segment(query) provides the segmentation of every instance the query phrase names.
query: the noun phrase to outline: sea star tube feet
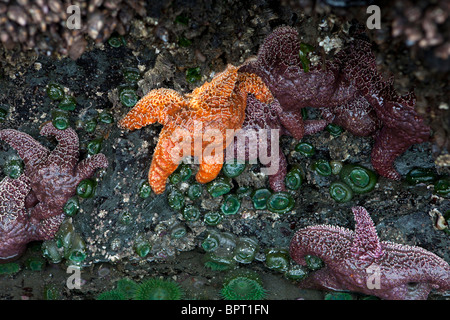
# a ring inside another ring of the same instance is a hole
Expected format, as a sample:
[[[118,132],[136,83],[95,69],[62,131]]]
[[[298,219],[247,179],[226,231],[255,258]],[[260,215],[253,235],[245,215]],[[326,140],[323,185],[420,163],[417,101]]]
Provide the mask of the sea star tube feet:
[[[319,225],[303,228],[296,232],[290,244],[290,253],[293,260],[302,265],[306,265],[305,256],[310,255],[316,256],[324,261],[325,267],[313,273],[299,285],[303,287],[337,290],[349,290],[377,296],[384,299],[394,299],[398,300],[411,299],[426,299],[431,290],[443,291],[450,290],[450,267],[448,263],[436,255],[420,247],[397,244],[389,241],[380,241],[369,213],[362,207],[352,207],[356,224],[355,231],[339,227],[327,225]]]

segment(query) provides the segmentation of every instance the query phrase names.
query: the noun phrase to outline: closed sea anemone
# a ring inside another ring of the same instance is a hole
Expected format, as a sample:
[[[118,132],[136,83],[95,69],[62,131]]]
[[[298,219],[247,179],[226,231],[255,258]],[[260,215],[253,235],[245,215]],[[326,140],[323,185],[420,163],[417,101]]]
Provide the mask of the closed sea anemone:
[[[138,286],[135,292],[134,299],[137,300],[179,300],[183,297],[184,293],[179,285],[173,281],[156,278],[152,278],[145,281]]]
[[[223,284],[223,287],[220,293],[223,299],[228,300],[260,300],[265,298],[266,294],[266,290],[263,288],[262,283],[258,275],[254,272],[247,270],[239,270],[239,269],[232,272],[225,280]]]

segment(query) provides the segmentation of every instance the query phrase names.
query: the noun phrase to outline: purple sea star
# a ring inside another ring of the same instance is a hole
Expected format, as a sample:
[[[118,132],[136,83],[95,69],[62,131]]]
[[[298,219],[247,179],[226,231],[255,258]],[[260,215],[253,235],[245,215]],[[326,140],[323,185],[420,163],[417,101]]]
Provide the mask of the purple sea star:
[[[244,161],[256,160],[258,157],[260,161],[267,160],[264,165],[269,168],[273,166],[273,171],[269,172],[269,182],[271,189],[277,192],[286,190],[284,181],[287,171],[287,161],[285,156],[280,148],[273,148],[273,144],[279,145],[279,139],[281,135],[288,135],[298,139],[302,138],[304,134],[308,135],[323,130],[327,123],[325,120],[306,120],[301,128],[297,124],[302,120],[300,111],[286,112],[283,111],[277,99],[269,104],[260,101],[250,94],[247,98],[247,103],[244,122],[241,129],[234,137],[234,143],[226,149],[226,157],[235,158]],[[272,150],[278,153],[277,155],[272,155]],[[274,162],[268,160],[274,159]]]
[[[432,289],[440,291],[450,290],[450,267],[448,263],[436,255],[420,247],[404,245],[386,241],[381,242],[378,237],[372,219],[364,207],[352,207],[356,224],[355,231],[339,227],[327,225],[319,225],[303,228],[296,232],[290,244],[290,253],[293,260],[302,265],[306,265],[305,256],[310,255],[316,256],[324,261],[325,267],[312,273],[301,283],[301,287],[312,287],[321,289],[342,290],[349,290],[377,296],[384,299],[426,299]]]
[[[0,183],[0,263],[11,261],[21,255],[25,248],[27,243],[33,240],[35,232],[31,227],[30,218],[25,207],[25,196],[29,193],[30,189],[28,178],[22,174],[19,178],[13,179],[9,177],[5,177]]]
[[[323,116],[326,120],[340,125],[355,135],[365,136],[374,135],[375,143],[372,153],[372,163],[375,169],[380,175],[396,180],[400,179],[400,175],[393,167],[393,161],[413,144],[428,141],[430,128],[425,125],[414,109],[415,99],[412,93],[401,96],[397,95],[392,85],[392,78],[388,81],[384,81],[377,71],[375,57],[371,50],[371,45],[358,30],[354,35],[355,39],[323,65],[311,66],[308,72],[304,72],[299,54],[300,48],[297,31],[291,27],[279,27],[268,36],[259,50],[257,58],[249,61],[241,67],[239,71],[254,73],[260,76],[280,103],[284,112],[296,112],[305,107],[321,108]],[[301,137],[304,126],[302,119],[297,116],[299,137]]]
[[[30,219],[28,228],[23,229],[23,233],[29,231],[30,235],[21,235],[22,239],[43,240],[51,239],[58,230],[64,217],[63,207],[69,198],[75,195],[77,185],[83,180],[92,176],[97,168],[106,168],[108,164],[105,154],[96,154],[78,163],[79,153],[79,140],[75,131],[71,128],[60,130],[55,128],[50,121],[42,127],[40,134],[46,136],[54,136],[59,143],[51,152],[28,134],[12,129],[5,129],[0,131],[0,138],[11,145],[17,152],[24,162],[25,166],[22,183],[5,181],[6,186],[13,185],[16,190],[13,197],[17,197],[15,206],[18,211],[17,216],[22,215],[22,199],[26,181],[26,186],[31,189],[26,195],[23,205],[28,212]],[[11,226],[7,226],[8,222],[4,222],[1,238],[3,242],[7,243],[17,237],[14,232],[10,233],[4,230],[16,230]],[[9,256],[13,255],[10,251],[4,251]],[[1,254],[0,259],[5,256]]]

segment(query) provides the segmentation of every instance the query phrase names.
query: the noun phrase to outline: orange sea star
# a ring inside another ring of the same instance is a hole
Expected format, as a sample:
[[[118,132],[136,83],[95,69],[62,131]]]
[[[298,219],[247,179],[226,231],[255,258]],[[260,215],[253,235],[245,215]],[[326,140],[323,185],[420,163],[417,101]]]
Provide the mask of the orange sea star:
[[[198,174],[196,174],[196,180],[201,183],[209,182],[217,176],[223,166],[223,154],[216,154],[216,150],[224,150],[234,136],[234,130],[241,128],[245,117],[247,94],[252,94],[259,100],[269,104],[274,98],[258,75],[238,72],[238,67],[228,65],[226,70],[216,75],[212,80],[195,89],[192,93],[183,95],[171,89],[160,88],[152,90],[137,103],[119,123],[120,128],[132,130],[141,128],[152,123],[158,122],[164,126],[159,136],[159,140],[154,153],[148,176],[149,183],[155,193],[160,194],[165,190],[166,180],[176,169],[183,156],[201,156]]]

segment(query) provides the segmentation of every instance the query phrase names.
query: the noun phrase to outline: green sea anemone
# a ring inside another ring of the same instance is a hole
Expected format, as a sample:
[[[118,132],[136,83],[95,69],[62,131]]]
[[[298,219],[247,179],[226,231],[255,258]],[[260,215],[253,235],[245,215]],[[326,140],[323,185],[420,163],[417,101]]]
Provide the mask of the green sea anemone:
[[[123,278],[124,279],[120,279],[117,283],[117,291],[118,291],[124,295],[126,299],[132,299],[134,296],[138,287],[138,284],[132,280],[131,279]]]
[[[304,72],[309,72],[310,60],[308,57],[308,55],[310,52],[314,52],[314,47],[310,45],[305,43],[301,43],[300,45],[299,56]]]
[[[6,175],[12,179],[16,179],[23,173],[24,169],[24,165],[22,160],[20,159],[12,159],[8,161],[4,164],[3,171]]]
[[[239,176],[245,169],[246,167],[246,163],[241,161],[234,161],[232,162],[228,162],[224,163],[222,170],[225,176],[232,178]]]
[[[132,107],[136,104],[139,99],[134,89],[129,86],[125,86],[123,85],[119,87],[119,97],[120,101],[124,106],[128,107]]]
[[[189,165],[185,164],[181,164],[170,176],[169,179],[170,183],[175,184],[177,184],[183,181],[187,181],[191,176],[192,174],[192,170]]]
[[[188,197],[192,200],[194,200],[198,198],[202,195],[203,189],[202,185],[199,183],[195,182],[189,186],[189,188],[187,192]]]
[[[206,188],[212,197],[217,197],[225,194],[229,192],[231,192],[230,191],[232,187],[230,179],[227,177],[219,177],[214,180],[208,183],[207,182]]]
[[[312,255],[306,255],[305,257],[305,261],[308,268],[309,269],[313,271],[316,271],[324,267],[324,263],[319,257]]]
[[[54,127],[60,130],[65,130],[69,125],[69,115],[68,111],[57,109],[58,110],[54,110],[51,112],[52,122],[54,126]]]
[[[253,204],[254,209],[259,210],[263,210],[267,208],[267,202],[268,198],[272,195],[271,191],[265,188],[254,190],[251,196],[251,197]]]
[[[281,214],[286,213],[293,209],[295,205],[295,201],[291,195],[289,193],[285,192],[277,192],[275,193],[274,193],[268,198],[267,203],[267,208],[270,212],[277,213]]]
[[[192,205],[187,205],[183,210],[183,218],[187,221],[194,222],[192,221],[197,221],[200,217],[200,211],[196,206]]]
[[[194,68],[188,68],[186,71],[186,80],[191,83],[193,83],[201,80],[201,71],[200,67],[196,67]]]
[[[283,272],[287,271],[290,265],[289,251],[285,249],[281,249],[273,248],[271,249],[267,249],[265,253],[266,258],[265,265],[270,269],[279,272]]]
[[[435,185],[434,186],[435,193],[441,196],[446,198],[450,197],[450,180],[447,176],[446,178],[442,178],[436,181]]]
[[[315,154],[315,148],[312,144],[304,142],[299,142],[295,147],[295,151],[296,151],[303,155],[303,156],[310,157]]]
[[[151,194],[152,190],[150,186],[148,181],[147,180],[143,180],[145,181],[142,181],[139,187],[138,193],[140,197],[144,199],[149,197]]]
[[[72,96],[68,95],[64,95],[64,96],[60,102],[59,101],[58,108],[59,108],[63,110],[71,111],[75,110],[77,104],[76,99]]]
[[[328,176],[332,174],[332,169],[329,162],[327,160],[323,159],[318,159],[320,160],[316,160],[312,165],[312,169],[318,174],[322,176]]]
[[[204,263],[205,268],[209,269],[213,271],[224,271],[229,270],[235,267],[235,262],[232,258],[228,257],[222,257],[218,256],[213,253],[209,253],[205,256]]]
[[[325,129],[334,137],[338,137],[337,136],[341,135],[344,130],[342,127],[332,123],[330,125],[329,123]]]
[[[167,198],[169,206],[173,209],[176,210],[181,210],[184,206],[185,202],[185,198],[183,194],[178,190],[176,189],[172,189]]]
[[[135,240],[134,245],[134,249],[137,254],[142,258],[144,258],[150,253],[151,249],[151,245],[148,240],[147,241],[143,235],[138,235]]]
[[[100,294],[96,297],[96,300],[126,300],[126,299],[125,295],[121,292],[117,290],[109,290],[111,291],[107,291]]]
[[[305,174],[300,166],[295,166],[288,172],[285,178],[285,183],[287,188],[291,190],[295,190],[299,189],[305,178]]]
[[[103,138],[101,137],[99,138],[97,138],[89,142],[87,146],[87,150],[90,155],[97,154],[100,152],[102,146]]]
[[[412,169],[408,172],[406,176],[406,180],[409,184],[414,185],[421,183],[427,183],[431,184],[435,181],[436,177],[435,173],[431,169],[427,168],[421,168],[417,167]]]
[[[215,211],[213,211],[205,213],[204,217],[204,221],[206,225],[213,226],[218,225],[223,219],[223,214],[219,212]]]
[[[155,278],[150,279],[145,281],[138,286],[135,292],[134,299],[137,300],[180,300],[184,294],[182,289],[178,284],[171,280],[167,280]]]
[[[257,253],[257,251],[259,248],[258,242],[254,238],[246,237],[241,237],[243,238],[239,238],[235,249],[234,258],[237,262],[247,264],[251,263],[255,258]]]
[[[88,178],[83,180],[78,184],[78,185],[76,189],[76,193],[79,197],[84,198],[90,198],[94,196],[97,183],[92,179]]]
[[[186,228],[183,224],[175,224],[170,230],[170,235],[172,239],[180,239],[184,237],[187,233],[187,229]]]
[[[5,121],[7,117],[8,113],[8,110],[1,105],[0,108],[0,122]]]
[[[80,207],[78,197],[74,196],[70,198],[69,198],[63,208],[63,212],[68,216],[74,216],[78,211]]]
[[[330,195],[336,202],[343,203],[350,201],[353,197],[353,192],[351,188],[345,183],[341,181],[334,181],[330,186],[329,191]]]
[[[236,214],[239,210],[241,206],[241,205],[240,201],[236,195],[231,194],[226,196],[225,196],[224,200],[221,206],[221,212],[225,215],[232,215]]]
[[[109,124],[110,124],[114,122],[114,118],[112,114],[110,112],[104,111],[105,112],[101,112],[98,116],[98,121],[102,123]]]
[[[9,262],[11,263],[0,264],[0,274],[14,274],[20,271],[20,267],[19,264],[14,262]]]
[[[64,95],[64,91],[62,87],[58,84],[52,82],[50,83],[49,83],[46,89],[47,95],[53,100],[59,100],[63,99]]]
[[[353,191],[354,193],[361,194],[369,192],[374,189],[378,179],[376,173],[366,168],[359,165],[349,164],[343,166],[343,167],[339,174],[341,180],[347,184]]]
[[[84,128],[86,132],[90,133],[94,132],[97,126],[98,122],[96,118],[89,118],[91,119],[87,119],[84,123]]]
[[[259,300],[264,299],[266,295],[266,291],[263,287],[261,281],[256,273],[249,271],[245,271],[237,270],[230,275],[224,282],[223,287],[220,293],[223,299],[228,300]]]
[[[123,71],[123,75],[125,82],[129,83],[130,84],[135,84],[139,81],[140,77],[140,74],[139,69],[131,67],[125,67]]]

